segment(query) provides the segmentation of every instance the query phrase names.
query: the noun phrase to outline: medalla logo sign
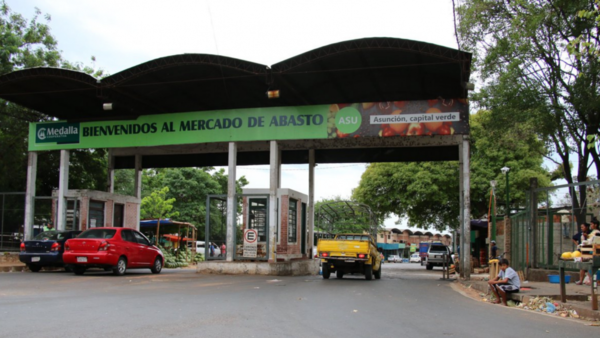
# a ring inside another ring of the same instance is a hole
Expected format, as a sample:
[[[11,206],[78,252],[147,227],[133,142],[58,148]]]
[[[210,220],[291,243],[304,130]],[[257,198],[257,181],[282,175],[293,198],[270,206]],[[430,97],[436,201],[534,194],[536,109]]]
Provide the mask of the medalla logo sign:
[[[79,133],[80,127],[79,123],[70,123],[58,122],[60,123],[38,124],[36,126],[36,143],[55,143],[59,144],[74,143],[79,143]]]

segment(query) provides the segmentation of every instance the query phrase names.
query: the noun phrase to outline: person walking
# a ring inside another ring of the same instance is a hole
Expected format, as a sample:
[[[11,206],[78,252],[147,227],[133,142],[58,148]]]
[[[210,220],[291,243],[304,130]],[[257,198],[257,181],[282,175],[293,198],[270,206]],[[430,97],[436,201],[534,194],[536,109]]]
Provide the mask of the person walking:
[[[498,248],[495,240],[492,240],[491,243],[492,244],[491,251],[491,259],[496,259],[498,255],[497,254]]]

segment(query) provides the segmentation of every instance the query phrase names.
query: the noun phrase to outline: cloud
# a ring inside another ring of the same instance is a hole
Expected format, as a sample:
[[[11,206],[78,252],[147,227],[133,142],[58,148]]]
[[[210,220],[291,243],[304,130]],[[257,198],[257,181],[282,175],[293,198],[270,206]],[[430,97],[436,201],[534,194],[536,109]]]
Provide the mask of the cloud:
[[[456,48],[453,25],[452,6],[449,1],[430,0],[410,1],[391,0],[374,2],[356,1],[319,1],[315,0],[289,1],[263,0],[259,1],[233,0],[206,1],[190,0],[167,1],[161,0],[80,0],[76,1],[44,0],[8,0],[8,6],[30,18],[35,6],[52,16],[51,28],[65,57],[71,62],[87,62],[92,54],[97,57],[99,67],[114,73],[147,61],[164,56],[185,53],[197,53],[218,54],[270,65],[304,52],[336,42],[367,37],[395,37],[429,42],[444,46]]]

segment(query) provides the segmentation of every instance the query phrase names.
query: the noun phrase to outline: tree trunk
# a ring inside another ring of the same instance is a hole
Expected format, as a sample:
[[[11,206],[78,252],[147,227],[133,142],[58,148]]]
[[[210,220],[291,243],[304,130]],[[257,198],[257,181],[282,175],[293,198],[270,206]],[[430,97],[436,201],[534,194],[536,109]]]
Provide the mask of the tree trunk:
[[[157,226],[156,239],[157,247],[159,244],[159,236],[160,224],[160,220],[162,219],[158,218],[157,222]]]

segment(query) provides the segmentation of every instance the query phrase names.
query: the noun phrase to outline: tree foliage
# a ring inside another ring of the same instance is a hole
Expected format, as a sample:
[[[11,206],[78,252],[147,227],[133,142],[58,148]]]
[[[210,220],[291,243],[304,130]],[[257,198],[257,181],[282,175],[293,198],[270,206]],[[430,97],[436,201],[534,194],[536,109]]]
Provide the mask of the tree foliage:
[[[143,198],[141,204],[141,217],[145,219],[164,219],[172,217],[177,217],[179,214],[179,212],[173,210],[174,204],[176,200],[175,198],[167,198],[167,194],[169,191],[169,187],[165,187],[159,190],[154,191],[148,196]]]
[[[414,162],[412,163],[376,163],[369,166],[361,178],[359,185],[353,192],[353,198],[360,202],[370,205],[380,219],[393,214],[408,218],[409,225],[421,228],[433,228],[440,230],[459,227],[459,162]],[[492,114],[487,111],[480,111],[471,117],[471,207],[472,217],[479,218],[488,213],[490,186],[490,181],[496,180],[498,185],[498,194],[502,195],[506,177],[499,169],[505,166],[510,167],[511,209],[523,207],[525,202],[525,192],[529,187],[530,177],[537,177],[539,187],[550,186],[550,175],[542,168],[544,149],[544,144],[524,125],[509,132],[498,132],[490,129]],[[505,204],[503,199],[498,198],[498,205]]]
[[[567,48],[573,48],[570,44],[579,38],[597,45],[598,30],[594,19],[579,16],[581,10],[594,10],[594,0],[558,0],[544,1],[522,0],[511,1],[479,0],[462,1],[458,9],[460,23],[459,34],[462,47],[474,53],[476,69],[482,77],[483,89],[472,97],[482,107],[492,111],[492,129],[506,132],[521,125],[529,125],[538,137],[544,141],[549,151],[547,159],[563,167],[563,176],[569,184],[574,182],[572,171],[580,182],[587,180],[589,166],[594,168],[596,178],[600,170],[600,158],[597,147],[588,147],[589,137],[597,134],[600,126],[599,61],[592,52],[578,55],[568,53]],[[579,196],[572,196],[575,209],[585,210],[585,195],[583,191]]]
[[[159,190],[154,191],[148,196],[143,198],[141,204],[141,217],[145,219],[157,219],[156,241],[160,238],[160,220],[167,218],[179,216],[179,212],[173,210],[173,205],[175,201],[175,198],[166,199],[166,196],[169,191],[169,187],[165,187]]]
[[[52,36],[49,25],[50,15],[43,15],[39,9],[35,9],[34,16],[28,20],[18,13],[14,13],[4,1],[0,1],[0,75],[22,69],[34,67],[59,67],[85,71],[96,76],[102,76],[102,70],[96,70],[77,62],[70,62],[63,60],[57,48],[57,40]],[[26,182],[29,123],[47,121],[52,119],[43,113],[24,108],[0,99],[0,191],[24,191]],[[106,173],[106,152],[101,149],[95,150],[71,150],[69,187],[73,189],[97,189],[104,190]],[[49,196],[58,183],[59,151],[41,152],[38,161],[37,195]]]
[[[150,192],[166,187],[170,188],[165,197],[174,199],[173,208],[179,212],[177,220],[194,224],[198,228],[198,238],[204,238],[206,219],[206,203],[208,195],[226,195],[228,178],[223,169],[215,171],[213,167],[203,168],[166,168],[143,170],[142,196],[147,196]],[[211,205],[211,219],[221,220],[226,210],[226,199],[214,201]],[[119,184],[115,183],[115,189],[134,189],[127,184],[127,177],[133,177],[133,173],[122,173],[123,177]],[[236,193],[241,194],[242,188],[249,183],[243,175],[236,182]],[[241,213],[241,203],[238,203],[237,212]],[[211,233],[218,230],[215,226]]]
[[[315,231],[333,234],[344,233],[368,233],[376,236],[377,230],[384,219],[377,219],[376,215],[369,206],[355,201],[343,199],[339,196],[328,199],[322,199],[315,204]]]

